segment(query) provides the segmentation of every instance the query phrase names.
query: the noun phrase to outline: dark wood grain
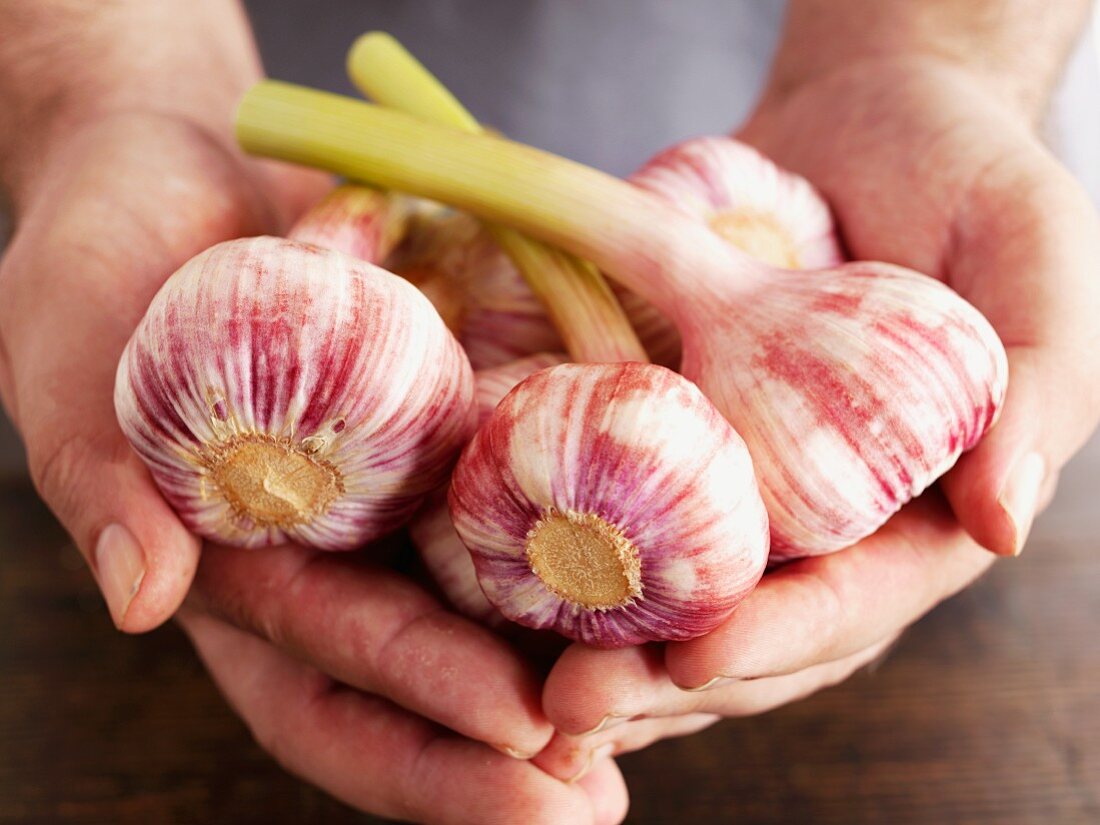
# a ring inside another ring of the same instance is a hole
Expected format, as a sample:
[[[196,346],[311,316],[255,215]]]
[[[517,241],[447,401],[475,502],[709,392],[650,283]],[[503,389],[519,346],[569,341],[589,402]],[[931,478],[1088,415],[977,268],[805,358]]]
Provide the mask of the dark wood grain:
[[[1100,555],[1095,541],[1035,543],[1019,561],[999,564],[982,582],[941,607],[910,631],[878,668],[793,706],[757,718],[728,721],[688,739],[666,742],[620,760],[632,791],[631,823],[1100,823]],[[0,821],[18,823],[372,822],[282,772],[262,753],[207,679],[181,633],[172,626],[136,639],[114,633],[89,576],[63,533],[26,484],[0,486]]]

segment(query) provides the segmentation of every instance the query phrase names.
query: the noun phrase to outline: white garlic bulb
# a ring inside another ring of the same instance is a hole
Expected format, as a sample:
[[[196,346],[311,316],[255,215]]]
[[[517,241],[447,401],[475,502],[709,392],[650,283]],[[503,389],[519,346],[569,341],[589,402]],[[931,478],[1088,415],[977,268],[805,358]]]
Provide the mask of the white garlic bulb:
[[[262,237],[222,242],[187,262],[159,291],[123,353],[116,380],[115,406],[122,429],[183,521],[199,535],[224,543],[256,547],[290,540],[325,549],[352,549],[404,524],[426,494],[441,485],[475,424],[472,371],[464,354],[426,299],[403,279],[349,256],[291,240]]]

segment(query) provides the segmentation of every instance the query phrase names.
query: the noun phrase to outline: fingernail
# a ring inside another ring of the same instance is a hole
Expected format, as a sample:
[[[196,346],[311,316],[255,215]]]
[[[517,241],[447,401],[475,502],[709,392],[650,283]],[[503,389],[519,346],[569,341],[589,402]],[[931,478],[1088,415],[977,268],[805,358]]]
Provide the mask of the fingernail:
[[[1017,556],[1021,553],[1036,513],[1040,491],[1046,471],[1045,462],[1040,454],[1032,452],[1019,459],[1009,476],[998,498],[998,502],[1012,523],[1014,532],[1012,550],[1012,555]]]
[[[684,687],[680,689],[690,692],[701,692],[725,685],[737,680],[732,677],[719,675],[698,686],[692,687]]]
[[[532,759],[537,753],[526,752],[508,745],[497,743],[490,743],[490,746],[499,752],[514,759],[525,761]]]
[[[94,561],[100,588],[116,626],[121,627],[133,598],[137,594],[145,573],[145,563],[143,550],[133,534],[123,525],[111,524],[101,532],[94,550]]]
[[[574,784],[580,780],[598,763],[604,759],[613,755],[615,747],[615,743],[606,743],[590,751],[586,760],[580,771],[574,776],[567,780],[567,784]]]
[[[612,728],[626,721],[630,717],[625,715],[620,715],[612,713],[608,713],[595,727],[581,733],[575,735],[579,737],[589,736]]]

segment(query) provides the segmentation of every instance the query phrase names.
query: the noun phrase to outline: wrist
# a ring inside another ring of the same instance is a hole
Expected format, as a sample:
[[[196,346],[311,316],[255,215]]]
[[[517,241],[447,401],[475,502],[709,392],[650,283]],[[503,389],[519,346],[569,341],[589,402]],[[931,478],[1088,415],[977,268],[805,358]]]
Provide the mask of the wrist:
[[[986,96],[1015,111],[1034,126],[1041,118],[1070,48],[1088,16],[1089,0],[1065,0],[1054,5],[1042,0],[930,0],[914,3],[907,0],[791,0],[782,38],[769,79],[768,96],[779,99],[825,77],[862,70],[873,72],[880,67],[929,66],[936,70],[951,71],[984,90]]]
[[[826,65],[818,63],[811,72],[803,66],[787,66],[777,62],[745,128],[751,132],[754,122],[784,108],[789,101],[814,95],[836,101],[838,107],[845,108],[852,102],[880,100],[890,95],[891,88],[906,86],[909,80],[937,81],[940,92],[980,96],[988,104],[997,108],[1005,119],[1016,123],[1026,130],[1034,131],[1045,106],[1045,92],[1041,99],[1026,95],[1011,79],[989,75],[966,63],[932,51],[915,49],[887,54],[853,55]]]
[[[97,123],[124,114],[145,114],[176,119],[198,127],[227,146],[233,146],[232,116],[238,98],[262,73],[245,17],[237,4],[226,0],[170,0],[151,4],[142,0],[117,0],[109,4],[77,5],[36,0],[19,8],[12,24],[14,36],[0,44],[0,108],[10,115],[0,125],[0,183],[18,215],[39,181],[79,135]]]

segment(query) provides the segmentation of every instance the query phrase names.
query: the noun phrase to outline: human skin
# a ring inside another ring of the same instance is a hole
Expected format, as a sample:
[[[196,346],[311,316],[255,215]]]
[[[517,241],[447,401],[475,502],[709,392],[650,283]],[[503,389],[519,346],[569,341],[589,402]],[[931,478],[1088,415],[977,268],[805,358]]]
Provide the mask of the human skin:
[[[503,639],[447,610],[423,585],[383,565],[384,551],[332,555],[290,546],[258,551],[202,546],[175,517],[117,427],[111,398],[121,351],[157,288],[185,260],[224,238],[280,232],[331,183],[321,176],[243,157],[230,134],[235,102],[261,72],[244,16],[236,4],[222,0],[74,2],[70,0],[2,0],[5,34],[0,45],[0,178],[14,218],[14,233],[0,266],[0,397],[26,444],[32,479],[90,564],[116,625],[127,633],[148,630],[172,616],[191,590],[178,618],[216,682],[258,740],[283,765],[350,804],[379,815],[433,822],[619,822],[628,800],[619,770],[609,760],[582,782],[569,786],[523,760],[544,746],[553,732],[539,705],[541,683],[533,669]]]
[[[726,623],[704,637],[684,643],[603,652],[576,644],[565,651],[548,677],[542,704],[559,733],[536,761],[556,776],[575,776],[600,760],[726,717],[763,712],[843,679],[886,651],[903,630],[940,601],[972,583],[996,558],[977,542],[1008,556],[1022,548],[1035,514],[1052,496],[1059,470],[1095,429],[1100,411],[1100,222],[1087,196],[1035,134],[1047,98],[1088,4],[1000,0],[910,3],[891,0],[794,0],[767,90],[738,136],[816,184],[831,203],[852,257],[899,263],[948,282],[988,317],[1006,345],[1010,367],[1009,393],[1000,422],[944,480],[868,539],[836,554],[795,562],[769,573]]]

